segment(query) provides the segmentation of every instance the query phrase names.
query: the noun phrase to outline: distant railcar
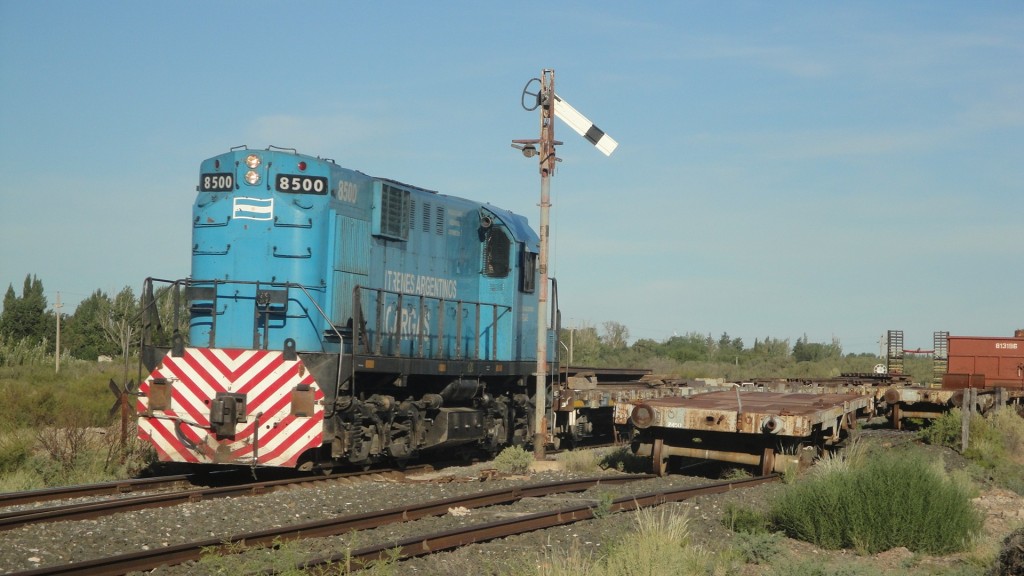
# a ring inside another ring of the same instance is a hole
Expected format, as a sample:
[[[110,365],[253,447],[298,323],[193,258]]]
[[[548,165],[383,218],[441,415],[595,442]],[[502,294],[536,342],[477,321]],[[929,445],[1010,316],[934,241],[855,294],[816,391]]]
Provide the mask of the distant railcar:
[[[358,464],[410,458],[421,451],[464,447],[491,450],[532,439],[532,375],[536,372],[538,237],[523,217],[488,204],[441,194],[344,168],[333,161],[277,148],[254,150],[243,147],[202,161],[193,212],[191,276],[178,281],[147,279],[143,292],[147,311],[155,311],[164,299],[183,302],[189,328],[163,340],[154,320],[143,329],[143,359],[150,376],[139,386],[139,434],[166,461],[312,468],[340,461]]]
[[[948,371],[943,377],[943,387],[948,388],[993,388],[1000,387],[1014,389],[1024,388],[1024,335],[1019,332],[1015,337],[982,337],[948,336]]]

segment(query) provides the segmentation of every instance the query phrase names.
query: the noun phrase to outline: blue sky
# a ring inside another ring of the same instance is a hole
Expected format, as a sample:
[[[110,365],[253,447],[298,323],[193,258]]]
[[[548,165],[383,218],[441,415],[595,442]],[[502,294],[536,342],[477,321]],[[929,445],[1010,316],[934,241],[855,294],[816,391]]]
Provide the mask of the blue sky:
[[[748,346],[765,336],[826,342],[838,337],[847,352],[875,352],[886,329],[904,329],[907,346],[930,348],[935,329],[958,335],[1009,335],[1024,325],[1024,4],[1017,2],[550,2],[93,2],[0,0],[0,290],[34,273],[43,281],[50,304],[59,290],[67,313],[96,289],[139,288],[144,277],[179,278],[188,275],[191,209],[200,161],[236,145],[292,147],[356,170],[498,205],[539,221],[537,165],[510,148],[510,140],[538,137],[538,117],[520,108],[520,91],[546,67],[556,70],[556,92],[620,142],[608,159],[562,124],[555,125],[562,161],[552,182],[552,274],[558,278],[564,323],[578,326],[620,322],[637,338],[662,339],[691,332],[741,337]]]

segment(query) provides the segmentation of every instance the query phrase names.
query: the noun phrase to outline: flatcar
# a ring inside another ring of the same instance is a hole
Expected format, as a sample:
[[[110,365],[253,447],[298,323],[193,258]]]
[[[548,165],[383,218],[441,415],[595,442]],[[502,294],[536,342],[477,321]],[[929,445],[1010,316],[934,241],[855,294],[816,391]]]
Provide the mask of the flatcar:
[[[139,437],[153,446],[162,461],[313,469],[342,462],[357,465],[408,459],[429,450],[493,450],[532,439],[534,374],[536,370],[538,237],[524,217],[482,202],[450,196],[342,167],[332,160],[274,147],[261,150],[239,147],[201,162],[192,218],[191,274],[180,280],[147,279],[142,290],[145,310],[183,310],[178,321],[147,319],[142,331],[142,357],[147,376],[140,386],[137,406]],[[162,326],[184,326],[170,333]]]

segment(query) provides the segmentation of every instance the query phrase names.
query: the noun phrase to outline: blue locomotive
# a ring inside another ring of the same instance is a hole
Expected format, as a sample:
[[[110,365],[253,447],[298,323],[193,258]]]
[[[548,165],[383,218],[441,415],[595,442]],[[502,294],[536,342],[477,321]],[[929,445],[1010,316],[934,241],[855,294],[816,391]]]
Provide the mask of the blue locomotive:
[[[146,310],[158,310],[163,299],[176,301],[187,317],[188,328],[161,342],[155,321],[143,327],[143,359],[150,376],[139,386],[139,434],[166,461],[311,468],[341,461],[359,464],[410,458],[422,451],[456,447],[493,450],[532,439],[532,377],[536,371],[538,237],[523,217],[490,205],[446,195],[343,168],[331,160],[273,147],[263,151],[240,147],[202,162],[194,207],[191,276],[177,281],[147,279],[143,291]]]

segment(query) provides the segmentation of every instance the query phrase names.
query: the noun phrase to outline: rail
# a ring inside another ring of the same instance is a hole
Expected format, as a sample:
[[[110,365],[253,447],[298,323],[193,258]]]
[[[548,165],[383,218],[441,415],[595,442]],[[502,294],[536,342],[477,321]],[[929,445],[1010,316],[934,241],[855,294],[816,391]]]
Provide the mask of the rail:
[[[261,495],[281,487],[328,482],[340,480],[353,480],[363,477],[381,477],[402,480],[408,473],[433,470],[431,465],[420,465],[401,471],[388,469],[342,473],[320,476],[304,476],[274,480],[234,483],[224,486],[185,489],[172,492],[123,497],[92,502],[68,504],[9,512],[0,514],[0,532],[24,526],[50,522],[92,519],[123,512],[171,506],[214,499]],[[126,488],[158,488],[176,481],[183,482],[188,480],[188,475],[157,480],[110,484],[115,490],[120,487],[121,491],[99,491],[93,487],[101,488],[106,485],[97,485],[65,488],[63,494],[80,495],[99,495],[122,494]]]
[[[249,547],[274,544],[279,541],[330,536],[428,517],[444,515],[453,507],[477,508],[515,502],[524,498],[538,497],[558,493],[583,491],[600,484],[622,484],[651,477],[646,475],[629,475],[580,479],[504,489],[398,507],[373,513],[366,513],[267,529],[223,538],[215,538],[67,564],[53,565],[16,573],[21,576],[54,575],[68,575],[99,576],[124,574],[129,572],[151,570],[161,565],[171,565],[199,559],[205,550],[217,550],[225,552],[238,548],[239,543]]]
[[[327,557],[305,560],[299,568],[309,570],[345,563],[346,569],[355,570],[371,567],[375,562],[391,559],[402,559],[450,550],[458,547],[595,518],[595,507],[589,503],[545,512],[541,512],[522,517],[471,525],[457,529],[413,537],[400,541],[366,547]],[[696,487],[678,488],[620,497],[611,502],[608,511],[614,513],[652,507],[671,502],[677,502],[700,496],[718,494],[737,489],[751,487],[778,480],[780,476],[773,474],[763,476],[715,483]]]

